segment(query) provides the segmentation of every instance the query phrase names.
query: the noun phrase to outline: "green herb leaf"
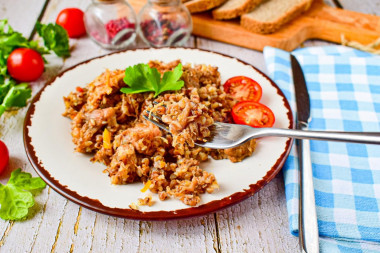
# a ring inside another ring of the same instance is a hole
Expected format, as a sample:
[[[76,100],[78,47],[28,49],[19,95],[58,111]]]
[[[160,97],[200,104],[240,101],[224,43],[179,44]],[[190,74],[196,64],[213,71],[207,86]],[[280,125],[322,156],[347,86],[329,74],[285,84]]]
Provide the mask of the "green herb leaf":
[[[27,215],[30,207],[34,206],[34,200],[33,195],[30,191],[38,190],[42,190],[46,187],[46,183],[42,179],[38,177],[34,178],[29,173],[21,172],[21,169],[16,169],[18,170],[13,171],[9,180],[7,184],[5,185],[0,184],[0,218],[7,220],[19,220],[25,218]]]
[[[144,92],[153,91],[157,90],[160,80],[160,75],[157,69],[152,69],[146,64],[136,64],[138,65],[131,66],[126,69],[125,72],[124,82],[130,87],[125,87],[120,90],[125,93],[139,93]]]
[[[2,85],[0,81],[0,85],[0,101],[3,101],[5,97],[8,93],[8,92],[10,89],[14,84],[13,82],[9,81],[5,83],[2,83]]]
[[[161,93],[165,91],[172,90],[179,90],[183,87],[184,83],[182,80],[179,80],[183,73],[181,64],[178,64],[176,68],[172,71],[165,72],[162,79],[160,74],[156,68],[151,68],[146,64],[138,64],[133,66],[128,67],[125,71],[125,76],[123,80],[130,87],[125,87],[121,88],[121,92],[128,94],[136,93],[149,92],[154,92],[156,97]]]
[[[182,69],[182,65],[180,64],[179,63],[173,71],[171,71],[165,72],[161,81],[161,83],[158,94],[157,92],[156,95],[165,91],[172,90],[179,90],[184,86],[184,82],[183,80],[179,80],[181,77],[183,72]]]
[[[10,88],[7,94],[4,98],[2,104],[3,105],[7,107],[22,107],[26,105],[26,101],[31,97],[31,90],[28,84],[26,83],[19,83],[21,84],[14,85]]]
[[[49,50],[39,46],[37,41],[28,41],[21,33],[14,31],[10,25],[9,26],[7,20],[0,20],[0,47],[1,57],[0,62],[1,66],[6,65],[6,61],[10,54],[14,49],[22,47],[25,48],[30,48],[38,52],[42,55],[43,54],[48,54]]]
[[[57,56],[64,57],[70,56],[69,47],[69,39],[66,30],[60,26],[55,24],[51,24],[45,25],[38,22],[36,25],[37,32],[43,39],[46,47],[40,46],[39,45],[38,41],[30,41],[20,33],[16,31],[9,25],[7,20],[5,19],[0,20],[0,117],[4,111],[11,107],[21,107],[25,106],[27,101],[31,96],[31,90],[28,84],[24,83],[16,85],[16,83],[9,75],[7,69],[7,60],[12,51],[18,48],[30,48],[42,55],[47,54],[52,50]]]
[[[54,51],[55,54],[60,57],[66,57],[70,56],[69,45],[69,41],[67,31],[61,26],[57,24],[53,24],[51,23],[46,25],[41,23],[37,22],[36,27],[38,34],[42,37],[44,41],[44,45],[50,50]]]
[[[32,93],[31,89],[27,83],[21,83],[16,85],[14,82],[10,81],[4,85],[0,85],[0,98],[2,98],[3,96],[2,102],[0,105],[0,116],[2,115],[4,111],[12,107],[21,107],[26,106],[27,100],[31,97],[31,93]]]

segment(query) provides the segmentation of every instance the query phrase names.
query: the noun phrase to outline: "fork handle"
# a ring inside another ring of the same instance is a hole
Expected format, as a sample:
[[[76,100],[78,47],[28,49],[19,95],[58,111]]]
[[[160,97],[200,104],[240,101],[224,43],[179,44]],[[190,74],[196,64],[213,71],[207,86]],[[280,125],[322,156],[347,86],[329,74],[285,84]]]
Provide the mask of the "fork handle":
[[[310,150],[310,141],[306,140],[298,139],[297,144],[299,167],[300,178],[299,205],[299,239],[302,252],[313,253],[319,253],[319,235],[315,202],[315,197],[314,192],[312,170]],[[303,131],[307,131],[307,125],[299,124],[299,128]]]
[[[350,132],[328,131],[315,131],[303,129],[302,130],[294,129],[270,128],[263,128],[263,130],[259,137],[272,136],[287,137],[299,139],[323,140],[330,141],[337,141],[358,143],[371,144],[380,144],[380,132]]]

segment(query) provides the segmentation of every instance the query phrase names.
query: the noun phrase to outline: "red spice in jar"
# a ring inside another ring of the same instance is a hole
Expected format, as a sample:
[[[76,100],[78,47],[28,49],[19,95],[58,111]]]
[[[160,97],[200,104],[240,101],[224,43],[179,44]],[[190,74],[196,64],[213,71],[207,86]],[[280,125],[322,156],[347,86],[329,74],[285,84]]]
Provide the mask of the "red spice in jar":
[[[118,38],[117,42],[122,42],[129,39],[131,37],[135,30],[135,23],[129,22],[129,20],[125,17],[121,18],[108,21],[104,26],[107,34],[106,39],[102,36],[100,36],[99,32],[96,31],[92,33],[92,36],[98,41],[105,44],[110,44],[115,37],[118,33],[125,29],[131,29],[133,30],[125,34],[120,38]]]
[[[105,26],[107,33],[111,41],[121,30],[126,29],[135,29],[135,25],[134,23],[130,23],[126,17],[123,17],[123,18],[112,20],[109,21]]]

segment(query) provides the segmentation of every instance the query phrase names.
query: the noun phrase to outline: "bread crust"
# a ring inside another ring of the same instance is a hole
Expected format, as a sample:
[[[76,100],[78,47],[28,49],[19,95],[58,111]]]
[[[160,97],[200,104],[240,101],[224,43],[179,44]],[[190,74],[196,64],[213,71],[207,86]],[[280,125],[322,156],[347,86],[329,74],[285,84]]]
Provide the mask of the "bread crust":
[[[223,5],[213,10],[212,13],[214,19],[222,20],[225,19],[232,19],[240,16],[251,11],[252,10],[262,2],[264,0],[245,0],[244,3],[239,6],[235,8],[229,9],[222,9]]]
[[[194,13],[206,11],[218,6],[219,6],[227,1],[225,0],[193,0],[189,1],[184,3],[184,4],[188,9],[191,13]]]
[[[275,21],[268,22],[264,22],[256,20],[249,16],[249,13],[241,16],[241,26],[250,31],[256,33],[267,34],[272,33],[280,29],[283,25],[299,16],[302,13],[309,9],[313,0],[306,0],[296,5],[282,15],[278,17]]]

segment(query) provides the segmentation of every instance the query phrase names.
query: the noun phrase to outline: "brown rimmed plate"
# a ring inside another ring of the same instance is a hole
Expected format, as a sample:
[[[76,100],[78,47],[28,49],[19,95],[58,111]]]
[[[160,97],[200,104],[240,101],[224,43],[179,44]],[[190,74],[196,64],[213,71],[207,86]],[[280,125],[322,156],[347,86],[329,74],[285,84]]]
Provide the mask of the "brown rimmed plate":
[[[35,170],[46,183],[56,191],[70,200],[82,206],[98,212],[124,218],[144,220],[163,220],[184,218],[206,214],[237,203],[251,196],[272,180],[281,169],[288,155],[293,141],[289,138],[269,137],[260,139],[257,148],[252,156],[238,163],[232,163],[228,160],[210,160],[200,165],[206,170],[214,173],[221,189],[215,193],[202,195],[200,204],[196,207],[190,207],[175,199],[159,201],[157,195],[152,194],[156,202],[152,207],[142,206],[137,210],[130,209],[129,204],[137,202],[138,198],[145,197],[148,193],[141,193],[142,183],[137,183],[125,185],[112,185],[107,175],[102,171],[106,168],[103,164],[90,162],[90,156],[74,152],[74,145],[71,137],[70,120],[62,116],[65,109],[62,96],[66,96],[78,86],[84,86],[107,69],[124,69],[129,66],[139,63],[146,63],[150,60],[161,60],[165,62],[180,59],[183,63],[206,64],[218,67],[221,74],[222,82],[233,76],[244,75],[252,78],[262,85],[263,91],[261,102],[272,109],[276,118],[275,127],[293,128],[293,119],[289,104],[277,85],[264,74],[252,66],[234,58],[217,53],[197,49],[185,48],[164,48],[160,49],[141,49],[119,52],[95,58],[84,62],[70,68],[59,75],[45,86],[34,98],[27,113],[24,125],[24,144],[29,159]]]

